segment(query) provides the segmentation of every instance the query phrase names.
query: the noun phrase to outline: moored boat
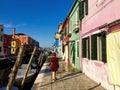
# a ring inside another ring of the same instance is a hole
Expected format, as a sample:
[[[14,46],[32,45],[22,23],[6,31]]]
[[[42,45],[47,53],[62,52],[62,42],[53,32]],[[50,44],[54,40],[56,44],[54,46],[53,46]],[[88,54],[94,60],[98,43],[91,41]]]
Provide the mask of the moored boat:
[[[19,67],[15,80],[14,85],[19,86],[20,86],[23,78],[24,77],[27,65],[28,64],[23,64],[22,64],[20,69]],[[25,83],[28,83],[32,81],[36,72],[36,69],[30,69],[28,73],[26,78]]]
[[[14,86],[13,85],[12,90],[19,90],[18,87]],[[0,87],[0,90],[6,90],[6,87],[8,86],[2,86],[4,87]]]

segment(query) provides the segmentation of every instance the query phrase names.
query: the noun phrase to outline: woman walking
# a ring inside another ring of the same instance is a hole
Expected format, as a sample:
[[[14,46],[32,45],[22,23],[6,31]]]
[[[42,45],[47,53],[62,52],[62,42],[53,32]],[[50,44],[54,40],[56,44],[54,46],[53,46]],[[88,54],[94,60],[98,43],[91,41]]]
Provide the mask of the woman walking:
[[[53,53],[53,56],[50,60],[50,69],[52,72],[52,79],[54,80],[58,79],[56,77],[57,71],[59,67],[59,62],[57,56],[56,58],[56,53]]]

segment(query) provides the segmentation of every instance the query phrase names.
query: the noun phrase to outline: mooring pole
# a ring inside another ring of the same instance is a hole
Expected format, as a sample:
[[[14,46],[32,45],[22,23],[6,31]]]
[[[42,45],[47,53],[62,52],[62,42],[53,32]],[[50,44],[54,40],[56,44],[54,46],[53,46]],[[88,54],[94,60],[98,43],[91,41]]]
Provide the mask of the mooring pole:
[[[23,88],[27,75],[30,68],[30,66],[32,62],[34,55],[36,51],[36,46],[33,51],[30,59],[26,69],[25,74],[22,80],[20,90],[23,90]]]
[[[24,45],[21,45],[17,58],[12,70],[12,71],[8,84],[6,90],[12,90],[12,87],[14,83],[15,78],[17,74],[18,69],[22,60],[24,52]]]

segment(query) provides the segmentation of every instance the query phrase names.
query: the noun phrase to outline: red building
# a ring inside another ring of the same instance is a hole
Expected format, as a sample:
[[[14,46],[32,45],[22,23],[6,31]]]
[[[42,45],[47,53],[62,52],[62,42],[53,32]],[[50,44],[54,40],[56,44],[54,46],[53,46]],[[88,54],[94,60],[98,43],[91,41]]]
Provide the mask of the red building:
[[[10,35],[4,34],[4,41],[3,45],[4,49],[4,54],[5,56],[9,56],[11,53],[11,47],[12,35]]]
[[[63,24],[62,28],[62,32],[63,36],[62,37],[63,49],[63,53],[65,57],[64,58],[66,62],[66,63],[70,64],[70,60],[69,56],[70,58],[69,49],[69,36],[70,38],[69,29],[69,20],[67,16]]]

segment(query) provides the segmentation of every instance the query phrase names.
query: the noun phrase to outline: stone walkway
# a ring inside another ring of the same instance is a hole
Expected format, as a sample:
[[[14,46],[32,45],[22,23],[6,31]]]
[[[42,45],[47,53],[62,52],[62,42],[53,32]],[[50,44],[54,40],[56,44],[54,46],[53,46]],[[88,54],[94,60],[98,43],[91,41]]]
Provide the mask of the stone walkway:
[[[56,81],[52,81],[51,72],[48,65],[49,61],[48,60],[50,59],[48,59],[42,68],[41,71],[37,77],[31,90],[107,90],[105,89],[104,88],[100,86],[101,85],[97,83],[92,80],[85,75],[86,74],[81,73],[77,73],[74,69],[69,67],[69,69],[66,65],[64,61],[60,60],[60,68],[59,68],[57,76],[58,80]]]

